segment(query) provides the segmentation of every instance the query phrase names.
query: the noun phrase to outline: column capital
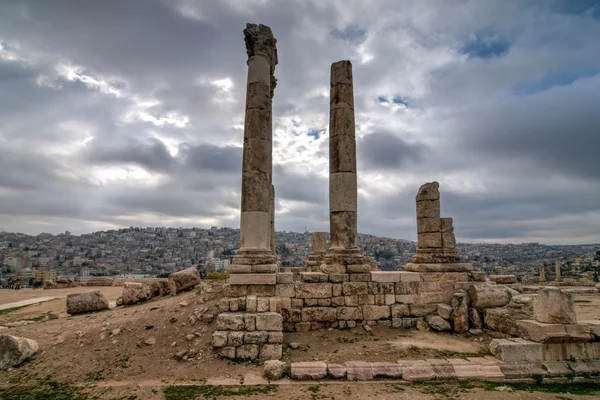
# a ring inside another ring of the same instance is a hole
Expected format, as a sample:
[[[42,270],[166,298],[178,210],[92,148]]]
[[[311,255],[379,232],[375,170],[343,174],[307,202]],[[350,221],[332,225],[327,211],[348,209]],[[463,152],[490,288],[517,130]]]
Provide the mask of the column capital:
[[[271,74],[274,73],[275,66],[278,62],[277,50],[276,43],[277,41],[274,37],[270,27],[265,25],[248,23],[243,31],[245,39],[246,49],[248,58],[258,55],[265,56],[269,61],[271,65]]]

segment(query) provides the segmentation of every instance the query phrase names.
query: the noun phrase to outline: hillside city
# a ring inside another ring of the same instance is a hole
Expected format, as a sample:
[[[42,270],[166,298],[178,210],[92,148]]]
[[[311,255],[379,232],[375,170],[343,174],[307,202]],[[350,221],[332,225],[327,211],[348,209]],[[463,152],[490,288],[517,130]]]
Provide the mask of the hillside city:
[[[180,269],[195,265],[203,273],[214,271],[224,272],[229,264],[239,245],[239,229],[212,227],[208,229],[194,228],[131,227],[123,229],[93,232],[89,234],[73,235],[69,232],[56,235],[45,233],[34,236],[18,233],[0,232],[0,263],[2,267],[0,277],[5,280],[15,276],[34,285],[42,280],[68,277],[83,280],[91,276],[113,276],[130,277],[163,276]],[[544,245],[536,243],[510,244],[474,244],[458,243],[463,262],[471,262],[475,268],[483,270],[489,274],[515,274],[520,282],[537,282],[539,278],[538,265],[543,262],[546,267],[546,278],[553,279],[555,261],[560,261],[563,276],[579,277],[592,270],[597,281],[600,267],[600,244],[578,245]],[[366,254],[384,270],[402,270],[416,251],[416,243],[412,241],[359,234],[359,245],[362,252]],[[276,248],[282,266],[302,267],[310,250],[311,234],[307,232],[301,233],[283,231],[276,234]]]

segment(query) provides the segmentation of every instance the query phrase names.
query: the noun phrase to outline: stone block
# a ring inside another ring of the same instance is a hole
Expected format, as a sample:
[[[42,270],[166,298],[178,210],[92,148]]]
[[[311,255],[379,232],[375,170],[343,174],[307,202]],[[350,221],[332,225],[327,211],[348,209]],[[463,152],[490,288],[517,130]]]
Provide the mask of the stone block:
[[[395,295],[396,303],[405,304],[413,304],[417,301],[416,300],[415,296],[419,296],[417,295],[408,294],[408,295]]]
[[[347,272],[350,274],[359,274],[370,273],[371,271],[371,266],[367,264],[357,264],[353,265],[348,265],[347,268]]]
[[[230,275],[229,280],[230,285],[276,285],[276,274],[234,274]]]
[[[417,322],[418,319],[416,318],[413,317],[409,318],[402,318],[402,327],[406,329],[416,328]]]
[[[276,283],[279,284],[294,284],[293,275],[295,275],[291,272],[280,272],[276,274]]]
[[[361,274],[356,273],[354,274],[349,274],[350,282],[369,282],[371,277],[369,273]]]
[[[453,308],[448,304],[443,304],[443,303],[437,305],[437,311],[439,316],[447,320],[451,319],[453,311]]]
[[[212,346],[215,347],[223,347],[227,345],[228,339],[228,332],[226,331],[215,331],[212,335]]]
[[[359,295],[358,297],[358,301],[359,305],[375,305],[375,295]]]
[[[432,329],[436,331],[448,331],[452,330],[452,326],[449,322],[438,315],[429,315],[425,317],[425,321],[427,322],[431,329]]]
[[[406,271],[422,273],[443,272],[468,272],[472,270],[472,266],[470,263],[446,262],[441,263],[410,263],[406,264],[405,269]]]
[[[518,320],[517,324],[523,333],[524,338],[540,343],[559,343],[565,341],[567,336],[564,324],[547,324],[532,320]]]
[[[410,315],[419,317],[438,312],[437,311],[437,304],[411,304],[410,303],[409,308]]]
[[[220,347],[222,348],[218,348],[214,349],[214,351],[218,356],[229,359],[235,359],[236,357],[236,348],[234,347]]]
[[[282,329],[283,318],[281,314],[272,312],[266,313],[260,313],[256,315],[256,330],[273,331],[281,331]]]
[[[442,248],[442,233],[419,233],[418,236],[418,249],[435,248]]]
[[[240,331],[245,330],[244,314],[222,313],[217,316],[217,330],[224,331]]]
[[[256,330],[256,314],[244,314],[244,318],[245,330],[248,331],[252,331]]]
[[[339,212],[356,212],[357,208],[357,176],[355,172],[341,172],[336,171],[330,173],[329,180],[330,193],[335,194],[330,196],[330,213]],[[335,166],[330,164],[330,168]],[[330,141],[333,139],[330,136]]]
[[[328,275],[324,273],[320,272],[300,272],[300,278],[302,282],[311,283],[323,283],[328,281]]]
[[[544,353],[542,344],[520,339],[515,340],[499,339],[493,339],[490,345],[490,352],[496,357],[505,362],[536,362],[544,360]]]
[[[456,379],[456,374],[453,367],[447,360],[443,359],[427,359],[426,361],[432,366],[434,374],[436,380],[449,379]]]
[[[358,235],[356,230],[357,222],[357,215],[356,211],[352,212],[348,211],[335,212],[331,211],[330,214],[331,240],[332,245],[355,246],[357,246],[358,240]]]
[[[327,363],[327,369],[328,375],[330,378],[337,379],[344,379],[346,378],[346,374],[347,372],[346,367],[338,364],[333,364],[329,363],[328,365]]]
[[[319,322],[328,321],[332,322],[337,320],[337,312],[336,308],[330,307],[312,307],[308,308],[302,308],[302,322]]]
[[[270,307],[269,298],[265,297],[258,297],[257,300],[257,312],[260,313],[266,312],[269,311],[269,305]]]
[[[330,137],[329,156],[330,173],[345,172],[351,172],[356,174],[356,141],[353,135],[343,135],[335,135]],[[341,86],[345,88],[349,86]]]
[[[275,274],[277,275],[278,270],[278,266],[275,264],[257,264],[255,265],[251,265],[251,273],[268,274]]]
[[[417,230],[418,234],[425,233],[437,233],[441,232],[441,218],[417,218]]]
[[[317,306],[322,307],[330,307],[331,305],[331,299],[317,299]]]
[[[374,377],[383,378],[387,378],[400,379],[402,376],[402,366],[396,363],[386,362],[374,362],[370,363],[371,369]]]
[[[320,299],[304,299],[304,306],[307,307],[313,307],[318,306],[318,300]]]
[[[469,329],[469,298],[467,292],[460,292],[454,293],[451,301],[451,305],[453,309],[453,313],[452,315],[453,321],[454,331],[458,333],[466,333]]]
[[[291,371],[290,375],[292,379],[301,380],[316,380],[325,378],[327,375],[327,365],[325,362],[317,361],[311,362],[299,362],[291,364]]]
[[[337,319],[340,320],[363,320],[363,314],[361,308],[357,307],[338,307],[337,310]]]
[[[268,332],[264,331],[253,331],[251,332],[245,332],[243,335],[243,343],[246,344],[254,344],[261,345],[267,343],[268,339]]]
[[[255,344],[246,344],[236,348],[236,358],[241,359],[254,359],[258,358],[259,354],[259,346]]]
[[[435,218],[440,219],[440,200],[421,200],[416,203],[417,215],[417,219],[428,218]]]
[[[446,292],[421,292],[419,295],[420,299],[420,303],[427,304],[431,304],[435,303],[436,304],[446,302],[450,302],[452,297],[452,291],[448,291]]]
[[[256,296],[247,296],[246,299],[246,312],[253,313],[257,312],[257,300]]]
[[[393,294],[385,294],[384,297],[384,304],[386,305],[390,305],[395,304],[395,295]]]
[[[600,340],[600,320],[584,320],[586,321],[581,321],[580,324],[584,324],[588,326],[590,333],[594,336],[595,340]]]
[[[363,312],[363,320],[375,320],[386,319],[391,318],[390,306],[383,306],[367,305],[362,306]]]
[[[564,342],[586,342],[591,340],[595,337],[591,333],[590,325],[586,324],[565,324],[565,329],[567,336]]]
[[[347,372],[347,379],[350,381],[363,381],[372,380],[374,377],[373,372],[371,368],[371,364],[366,362],[358,361],[350,361],[345,363],[346,368]]]
[[[271,344],[282,344],[283,342],[283,333],[281,332],[269,332],[268,335],[268,343]]]
[[[279,313],[281,313],[281,299],[280,299],[276,297],[272,297],[274,298],[269,298],[269,311]]]
[[[284,321],[289,322],[301,322],[302,320],[302,313],[301,309],[290,309],[286,310],[283,310],[282,313],[284,320]]]
[[[405,304],[395,304],[390,306],[391,313],[391,317],[394,318],[408,317],[410,314],[409,305]]]
[[[283,349],[282,348],[282,344],[264,344],[260,350],[259,357],[262,360],[278,360],[282,358]]]
[[[336,307],[345,305],[345,298],[344,296],[341,296],[337,297],[333,297],[331,300],[331,305]]]
[[[419,293],[419,287],[421,283],[421,282],[414,281],[412,282],[403,282],[395,283],[395,294],[398,295],[414,295]]]
[[[393,283],[400,282],[401,276],[400,271],[370,271],[371,278],[369,279],[373,282],[389,283]]]
[[[277,283],[275,292],[276,296],[281,297],[286,297],[290,298],[295,296],[295,287],[294,283],[289,284],[285,283],[287,284],[278,284]]]
[[[239,331],[237,332],[230,332],[228,336],[228,340],[227,345],[232,347],[236,347],[240,346],[245,343],[244,342],[244,332]]]
[[[302,299],[297,299],[293,298],[292,300],[291,298],[291,304],[292,308],[302,308],[304,303],[304,300]]]
[[[446,360],[452,365],[459,380],[468,380],[475,379],[473,380],[502,379],[505,377],[500,369],[499,365],[486,364],[482,364],[463,359],[449,358]]]
[[[342,296],[343,292],[342,289],[342,285],[338,283],[339,284],[332,284],[332,295],[333,297],[337,297]]]
[[[395,283],[377,282],[369,282],[368,284],[368,288],[369,294],[383,295],[388,294],[395,294]]]
[[[300,322],[295,324],[295,328],[296,332],[309,332],[311,327],[311,323],[309,322]]]
[[[407,381],[424,381],[431,380],[435,379],[435,372],[432,365],[426,361],[418,360],[401,360],[397,362],[402,366],[402,378]]]
[[[571,294],[563,292],[558,288],[547,287],[538,291],[536,296],[533,300],[533,316],[536,321],[553,324],[574,324],[577,322],[575,313],[574,300]]]
[[[355,295],[351,296],[344,296],[346,306],[358,306],[359,304],[359,296]]]
[[[414,272],[405,271],[401,271],[399,272],[400,276],[400,282],[417,282],[422,280],[420,273]]]
[[[349,275],[346,273],[330,273],[329,276],[329,282],[336,283],[348,282],[349,280]]]
[[[240,274],[251,273],[252,271],[251,265],[230,265],[227,267],[227,271],[231,274]]]
[[[425,282],[436,282],[445,283],[452,282],[450,283],[463,282],[467,282],[469,279],[469,274],[466,272],[424,272],[420,274],[421,280]]]
[[[502,307],[509,303],[510,299],[510,295],[505,287],[501,286],[487,285],[471,285],[468,290],[468,292],[470,299],[471,307],[479,309],[484,309],[498,307]]]
[[[248,295],[248,286],[246,285],[237,285],[225,284],[223,287],[223,295],[229,297],[239,297]]]
[[[295,285],[296,298],[328,298],[332,297],[332,283],[304,283],[296,282]]]
[[[369,293],[368,283],[364,282],[345,282],[341,285],[343,285],[343,294],[346,296],[361,295],[365,295]]]

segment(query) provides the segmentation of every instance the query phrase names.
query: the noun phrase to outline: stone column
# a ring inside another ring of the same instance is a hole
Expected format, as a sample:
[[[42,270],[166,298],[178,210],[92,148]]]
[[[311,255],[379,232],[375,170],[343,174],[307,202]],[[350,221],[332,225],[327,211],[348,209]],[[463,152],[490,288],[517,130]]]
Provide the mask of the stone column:
[[[562,281],[561,272],[561,265],[560,261],[557,260],[555,263],[555,273],[556,277],[555,278],[556,282],[560,282]]]
[[[271,183],[270,204],[270,247],[271,251],[276,252],[276,245],[275,224],[274,220],[275,218],[275,188]]]
[[[326,246],[327,232],[313,232],[311,235],[311,251],[308,256],[304,267],[304,271],[309,272],[320,272],[320,267],[324,259],[325,254],[326,250]]]
[[[357,181],[355,128],[352,67],[351,62],[346,60],[333,63],[331,69],[330,116],[330,141],[329,146],[330,158],[330,220],[331,250],[358,249],[357,226]]]
[[[539,269],[539,273],[540,277],[539,282],[543,284],[547,283],[546,282],[545,272],[545,268],[544,263],[539,263],[538,267]]]
[[[276,82],[274,75],[275,66],[278,62],[277,56],[276,41],[269,27],[261,24],[247,24],[244,34],[248,61],[248,66],[242,173],[240,232],[240,247],[229,269],[231,275],[230,284],[275,284],[275,276],[238,276],[234,274],[261,274],[277,272],[276,256],[271,246],[274,238],[272,234],[273,225],[273,208],[274,194],[272,182],[272,99]]]

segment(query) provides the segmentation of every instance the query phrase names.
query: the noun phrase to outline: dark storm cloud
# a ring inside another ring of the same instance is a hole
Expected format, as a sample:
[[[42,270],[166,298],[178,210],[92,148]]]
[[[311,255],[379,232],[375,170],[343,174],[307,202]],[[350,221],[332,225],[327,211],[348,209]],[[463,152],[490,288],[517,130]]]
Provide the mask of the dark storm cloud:
[[[425,150],[425,145],[408,143],[401,138],[389,132],[376,132],[365,136],[357,142],[357,152],[361,159],[362,165],[366,170],[373,169],[383,169],[403,167],[411,162],[420,160],[422,155]]]
[[[170,170],[173,165],[174,161],[164,143],[157,139],[150,139],[145,143],[133,140],[127,142],[124,146],[112,147],[98,147],[90,149],[87,160],[93,163],[108,164],[136,164],[151,171],[164,172]]]

